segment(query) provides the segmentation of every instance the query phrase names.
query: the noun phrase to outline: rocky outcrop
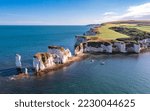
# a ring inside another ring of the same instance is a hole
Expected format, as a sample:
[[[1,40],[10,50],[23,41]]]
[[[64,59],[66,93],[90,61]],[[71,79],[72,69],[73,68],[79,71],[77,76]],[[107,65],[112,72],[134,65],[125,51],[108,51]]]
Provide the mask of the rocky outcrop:
[[[10,77],[10,80],[15,80],[26,79],[30,78],[30,75],[29,74],[21,73],[17,75],[15,75],[12,77]]]
[[[132,42],[128,42],[127,44],[126,42],[126,51],[129,53],[134,53],[132,52],[139,53],[140,53],[141,49],[140,44]]]
[[[16,55],[16,60],[15,64],[16,62],[16,67],[19,68],[23,67],[22,66],[21,61],[21,55],[17,54]]]
[[[126,44],[124,42],[118,41],[119,42],[114,42],[113,44],[114,46],[112,47],[117,48],[116,50],[119,52],[126,53]]]
[[[61,69],[65,67],[67,67],[73,63],[79,61],[80,61],[89,57],[87,54],[81,54],[83,55],[73,56],[70,58],[69,58],[67,62],[62,64],[55,64],[54,66],[48,67],[43,70],[40,71],[35,74],[38,76],[42,76],[52,71],[56,71]]]
[[[101,52],[112,53],[112,44],[108,42],[100,41],[90,41],[86,43],[85,47],[84,51],[85,49],[85,52]]]
[[[56,63],[62,63],[62,64],[66,62],[67,62],[67,61],[71,56],[72,58],[72,55],[69,49],[64,49],[63,47],[53,46],[49,46],[48,48],[48,52],[49,54],[53,54],[55,56],[54,61]]]
[[[87,40],[86,42],[80,43],[81,44],[75,46],[75,54],[78,55],[84,53],[111,53],[109,54],[114,53],[139,53],[144,49],[148,48],[149,47],[149,43],[144,41],[145,42],[139,42],[127,40],[125,41],[126,40],[122,41],[112,41],[96,40]]]
[[[69,49],[64,49],[63,47],[55,46],[49,46],[48,48],[48,52],[44,53],[38,53],[34,55],[33,62],[33,66],[37,73],[38,72],[44,70],[47,68],[52,67],[55,65],[59,64],[63,64],[66,63],[69,59],[70,57],[71,59],[72,55]]]
[[[93,27],[95,28],[90,28],[90,30],[85,33],[84,32],[84,36],[93,36],[97,34],[99,34],[98,27]]]
[[[33,60],[33,67],[38,73],[39,70],[43,70],[47,67],[50,67],[54,65],[55,64],[54,61],[54,57],[56,57],[52,54],[46,53],[38,53],[34,55]]]
[[[75,54],[78,55],[84,53],[100,53],[98,52],[112,53],[112,45],[109,41],[95,40],[88,40],[87,42],[81,43],[75,47]]]
[[[82,43],[89,41],[88,40],[86,37],[82,36],[75,36],[75,41],[76,39],[75,43],[76,41],[75,46],[81,45],[79,44]]]
[[[84,53],[85,51],[84,52],[85,48],[82,46],[84,46],[83,43],[79,43],[81,44],[75,46],[75,52],[74,52],[76,56]]]

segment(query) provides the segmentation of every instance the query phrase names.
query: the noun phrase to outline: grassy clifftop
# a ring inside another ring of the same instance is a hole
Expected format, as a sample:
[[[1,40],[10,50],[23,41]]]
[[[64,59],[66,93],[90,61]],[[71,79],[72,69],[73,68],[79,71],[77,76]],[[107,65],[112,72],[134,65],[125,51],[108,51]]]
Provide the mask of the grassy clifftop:
[[[126,34],[113,30],[112,31],[112,27],[122,27],[127,28],[132,30],[134,28],[139,30],[139,32],[143,31],[144,32],[150,32],[150,21],[117,21],[115,22],[111,22],[105,23],[98,27],[96,27],[97,34],[93,36],[86,36],[89,38],[93,37],[97,37],[102,39],[111,40],[115,40],[119,38],[129,38],[132,37],[128,35],[130,34]],[[137,32],[138,34],[138,31]]]

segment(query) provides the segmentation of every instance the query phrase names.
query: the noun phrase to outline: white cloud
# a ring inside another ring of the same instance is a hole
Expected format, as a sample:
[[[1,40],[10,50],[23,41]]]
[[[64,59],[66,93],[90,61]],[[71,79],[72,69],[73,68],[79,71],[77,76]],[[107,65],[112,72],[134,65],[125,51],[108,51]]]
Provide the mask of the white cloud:
[[[104,16],[113,16],[117,14],[118,13],[112,12],[106,12],[105,11]]]
[[[144,4],[143,4],[135,6],[130,6],[126,11],[126,12],[120,15],[115,12],[105,12],[103,15],[103,16],[100,21],[103,22],[118,20],[130,20],[128,19],[132,20],[130,19],[139,20],[150,20],[150,3],[146,3]]]

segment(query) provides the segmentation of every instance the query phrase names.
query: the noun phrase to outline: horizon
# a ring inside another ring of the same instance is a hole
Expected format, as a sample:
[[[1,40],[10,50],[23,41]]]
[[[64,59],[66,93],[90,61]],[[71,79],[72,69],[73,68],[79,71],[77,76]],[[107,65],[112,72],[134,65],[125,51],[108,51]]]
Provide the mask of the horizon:
[[[55,25],[47,24],[9,24],[11,25],[8,24],[4,25],[6,24],[2,25],[0,23],[0,26],[84,26],[93,25],[97,25],[95,24],[55,24],[57,25],[53,24]],[[111,23],[116,22],[126,22],[130,21],[143,22],[150,22],[150,20],[117,20],[113,21],[109,21],[100,23],[96,23],[100,25],[106,23],[110,23],[113,22]]]
[[[0,0],[0,25],[26,25],[24,26],[33,25],[56,26],[68,26],[72,25],[74,26],[94,24],[99,24],[107,22],[125,20],[150,20],[150,2],[147,0],[131,0],[133,1],[128,0],[124,1],[116,0],[110,0],[109,2],[105,1],[93,0],[62,0],[53,0],[49,1],[45,0],[25,0],[27,1],[21,0]]]

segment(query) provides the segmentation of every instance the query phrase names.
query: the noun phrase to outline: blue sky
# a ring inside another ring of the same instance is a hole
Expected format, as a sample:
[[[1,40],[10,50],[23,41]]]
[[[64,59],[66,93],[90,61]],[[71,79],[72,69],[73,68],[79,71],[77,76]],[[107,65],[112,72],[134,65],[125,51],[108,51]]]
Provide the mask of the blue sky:
[[[150,4],[149,0],[0,0],[0,25],[78,25],[83,24],[98,23],[115,20],[134,19],[149,19],[150,11]]]

